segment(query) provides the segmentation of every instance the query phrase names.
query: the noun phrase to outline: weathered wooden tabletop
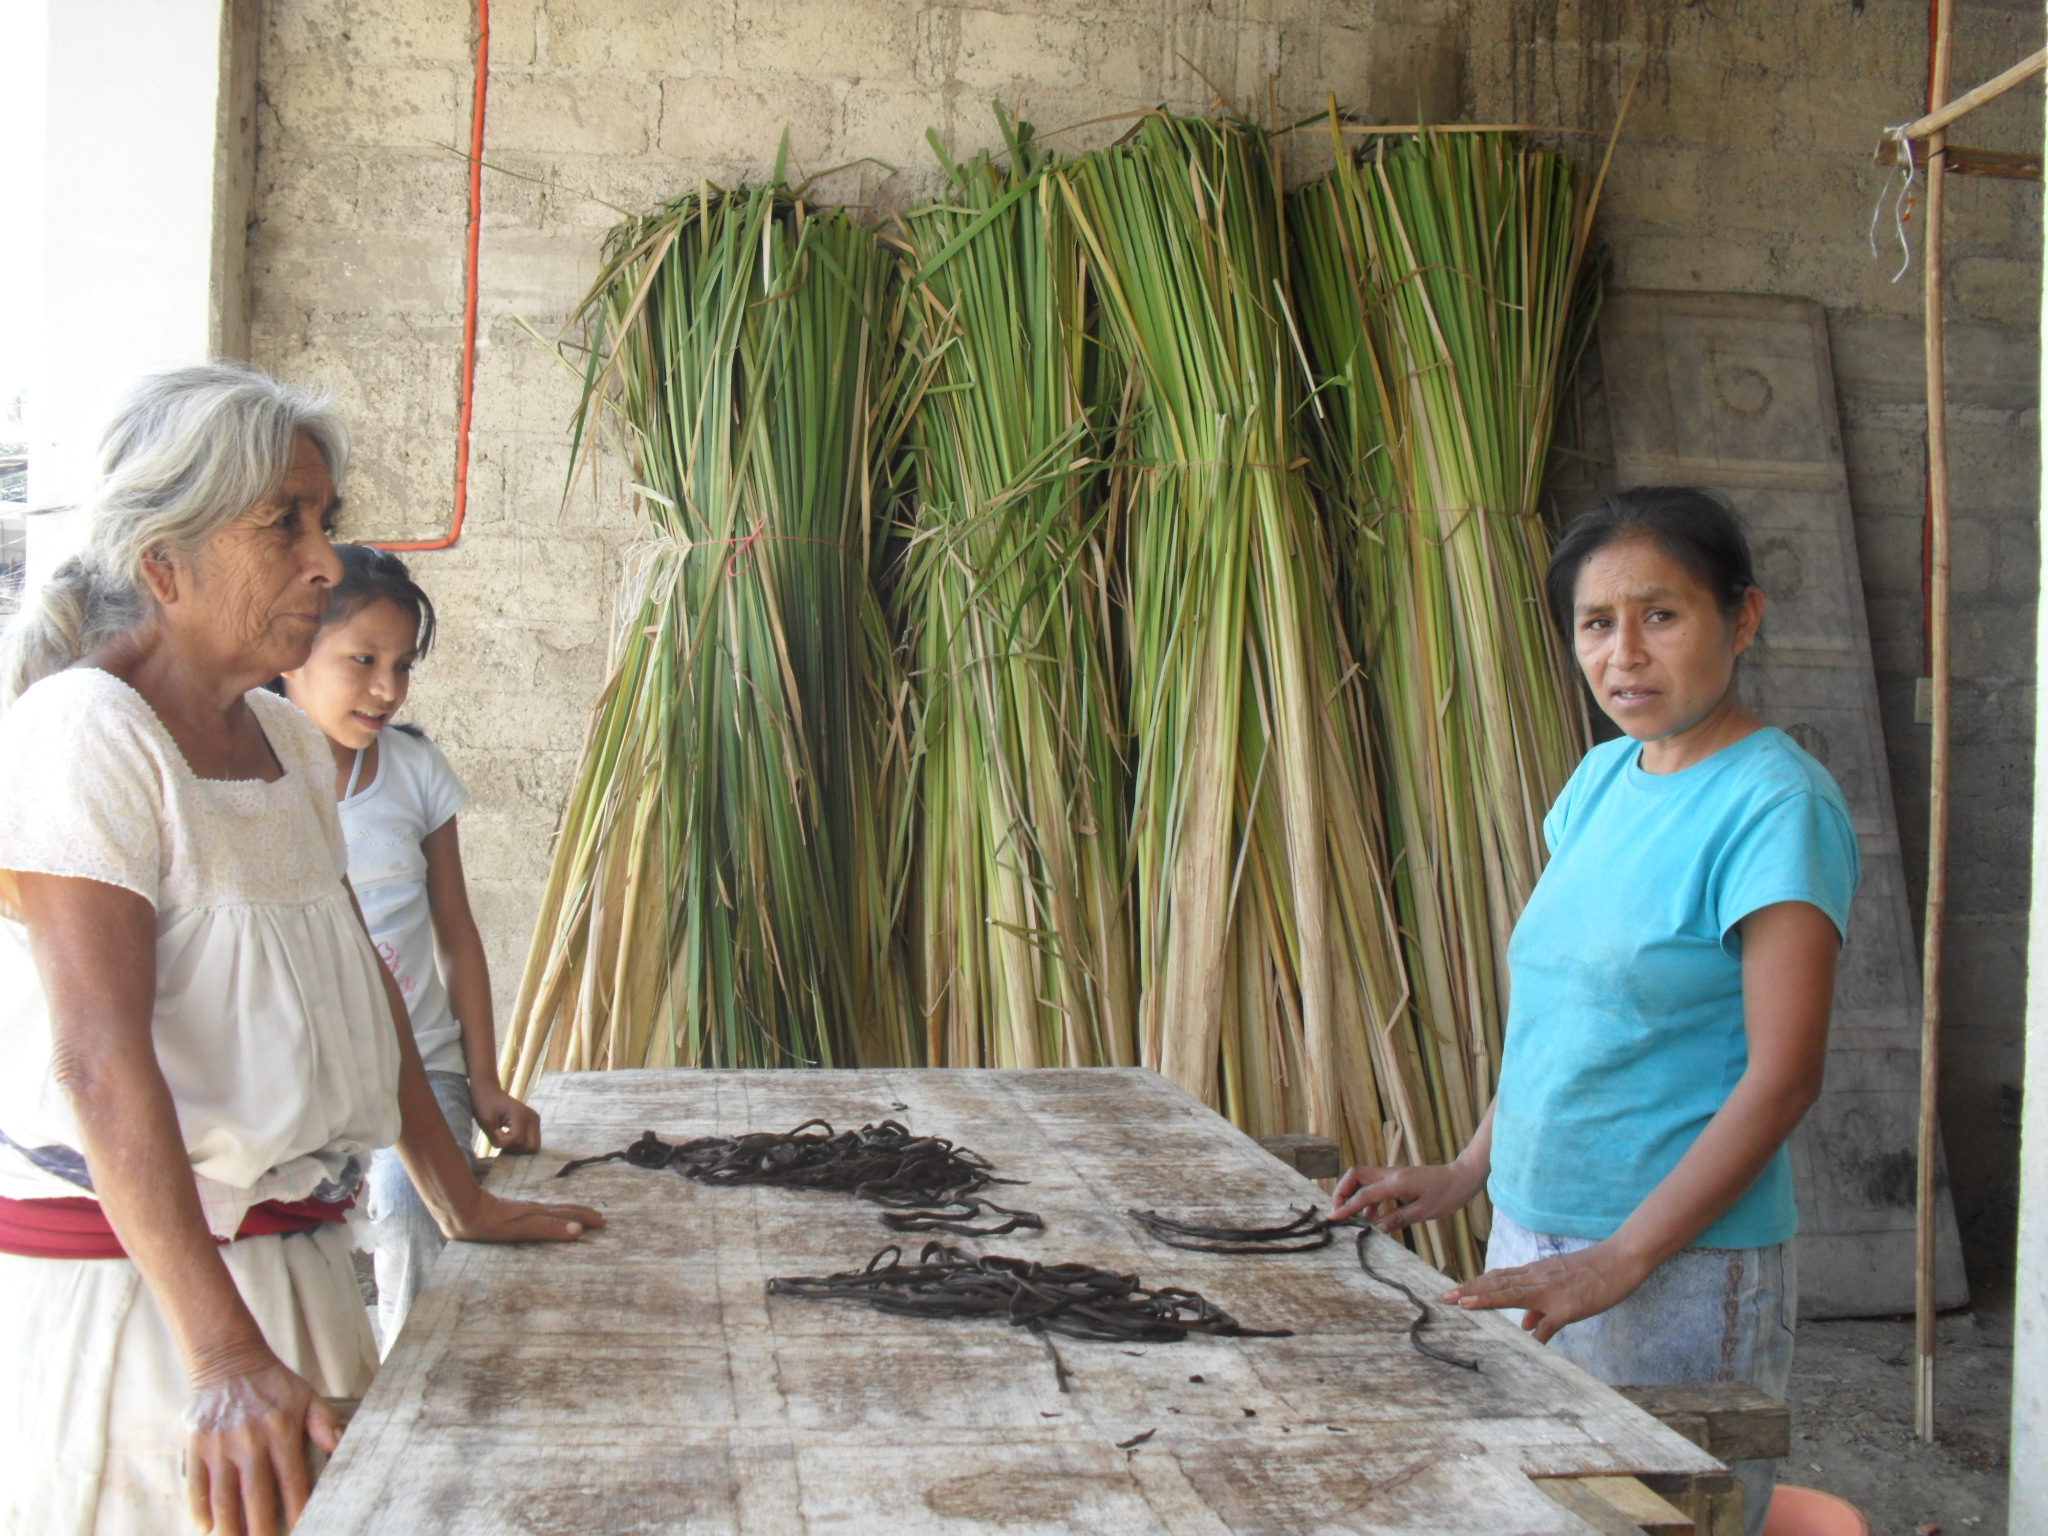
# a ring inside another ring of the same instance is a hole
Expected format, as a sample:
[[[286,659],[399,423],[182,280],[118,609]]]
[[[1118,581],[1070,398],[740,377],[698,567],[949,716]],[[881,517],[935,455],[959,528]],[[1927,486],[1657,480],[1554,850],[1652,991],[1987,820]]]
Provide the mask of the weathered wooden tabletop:
[[[611,1225],[571,1247],[450,1245],[297,1528],[302,1536],[506,1533],[647,1536],[657,1533],[1005,1533],[1582,1532],[1594,1529],[1530,1479],[1648,1473],[1660,1487],[1726,1486],[1718,1463],[1494,1316],[1440,1312],[1431,1339],[1483,1367],[1467,1373],[1413,1352],[1408,1302],[1360,1272],[1351,1240],[1303,1255],[1222,1257],[1176,1250],[1153,1241],[1124,1214],[1133,1206],[1219,1223],[1260,1223],[1323,1194],[1206,1109],[1146,1070],[580,1073],[548,1078],[535,1094],[549,1149],[534,1159],[499,1159],[490,1181],[500,1193],[581,1200],[605,1210]],[[1087,1262],[1198,1290],[1249,1326],[1292,1328],[1289,1339],[1206,1339],[1143,1347],[1060,1339],[1071,1390],[1062,1392],[1043,1339],[995,1321],[914,1321],[847,1303],[768,1296],[767,1278],[856,1269],[890,1241],[873,1206],[840,1196],[761,1188],[715,1188],[614,1163],[551,1179],[566,1159],[617,1149],[650,1127],[667,1139],[790,1127],[816,1116],[842,1128],[889,1118],[974,1148],[1029,1186],[995,1194],[1044,1215],[1044,1232],[955,1241],[978,1251]],[[1372,1239],[1374,1267],[1433,1297],[1446,1282],[1391,1240]]]

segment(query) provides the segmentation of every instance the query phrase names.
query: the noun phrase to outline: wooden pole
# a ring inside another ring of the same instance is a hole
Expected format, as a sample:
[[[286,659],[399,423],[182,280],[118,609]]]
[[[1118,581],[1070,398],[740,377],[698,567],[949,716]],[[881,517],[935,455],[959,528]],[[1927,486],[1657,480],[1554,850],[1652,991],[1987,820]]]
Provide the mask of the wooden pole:
[[[1999,75],[1898,130],[1899,137],[1918,139],[1928,138],[1954,121],[2048,69],[2048,48],[2044,48]]]
[[[1945,130],[1939,128],[1927,139],[1924,250],[1928,495],[1931,551],[1929,577],[1929,664],[1932,698],[1930,761],[1928,877],[1923,938],[1923,1006],[1918,1114],[1916,1230],[1916,1433],[1925,1444],[1935,1439],[1937,1167],[1940,1143],[1938,1111],[1943,927],[1947,898],[1951,676],[1950,635],[1950,506],[1946,432],[1942,228],[1945,181]],[[1952,0],[1937,0],[1929,109],[1937,114],[1947,99],[1951,64]]]

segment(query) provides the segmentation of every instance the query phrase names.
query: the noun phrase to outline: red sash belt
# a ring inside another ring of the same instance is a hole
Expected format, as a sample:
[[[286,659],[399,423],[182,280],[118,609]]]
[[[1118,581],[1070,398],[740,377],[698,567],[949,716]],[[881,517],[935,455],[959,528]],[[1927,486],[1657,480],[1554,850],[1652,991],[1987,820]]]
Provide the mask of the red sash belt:
[[[97,1200],[81,1197],[18,1200],[0,1197],[0,1253],[35,1258],[76,1259],[119,1259],[127,1256]],[[292,1202],[266,1201],[249,1208],[235,1239],[311,1231],[327,1223],[344,1221],[353,1198],[338,1204],[311,1199]]]

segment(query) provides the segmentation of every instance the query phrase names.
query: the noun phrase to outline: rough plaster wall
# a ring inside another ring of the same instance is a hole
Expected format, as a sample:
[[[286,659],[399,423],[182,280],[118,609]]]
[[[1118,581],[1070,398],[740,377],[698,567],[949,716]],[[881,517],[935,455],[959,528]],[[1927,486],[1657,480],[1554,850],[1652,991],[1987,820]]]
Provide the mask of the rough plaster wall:
[[[600,238],[619,208],[640,208],[695,181],[762,175],[787,124],[794,161],[810,173],[844,165],[820,190],[850,201],[905,201],[931,188],[928,125],[960,154],[994,138],[988,103],[997,95],[1048,128],[1161,102],[1200,108],[1214,86],[1251,102],[1275,73],[1284,114],[1314,111],[1327,91],[1385,121],[1459,117],[1605,128],[1629,76],[1644,69],[1602,215],[1623,285],[1805,294],[1827,305],[1887,731],[1909,866],[1924,860],[1925,731],[1913,723],[1913,680],[1922,668],[1918,529],[1924,462],[1917,277],[1894,286],[1862,242],[1881,176],[1868,166],[1875,125],[1915,115],[1924,77],[1925,9],[1915,0],[1366,0],[991,0],[979,6],[885,0],[495,0],[479,362],[468,530],[457,550],[417,560],[445,616],[446,650],[420,672],[415,708],[476,792],[462,829],[503,1015],[515,987],[556,819],[603,667],[609,595],[632,522],[613,474],[561,501],[575,383],[520,327],[557,332],[594,272]],[[461,250],[472,37],[469,9],[455,0],[268,0],[261,56],[258,181],[252,236],[253,354],[267,367],[336,389],[358,435],[347,528],[356,537],[431,530],[447,515],[459,365]],[[1966,1243],[1981,1281],[2009,1254],[2015,1179],[2033,698],[2039,187],[1950,179],[1951,359],[1957,524],[1957,789],[1945,1119]],[[2039,6],[1962,6],[1955,74],[1960,89],[2040,46]],[[2038,87],[1973,118],[1965,143],[2018,150],[2040,142]],[[1096,124],[1064,142],[1097,143],[1123,126]]]

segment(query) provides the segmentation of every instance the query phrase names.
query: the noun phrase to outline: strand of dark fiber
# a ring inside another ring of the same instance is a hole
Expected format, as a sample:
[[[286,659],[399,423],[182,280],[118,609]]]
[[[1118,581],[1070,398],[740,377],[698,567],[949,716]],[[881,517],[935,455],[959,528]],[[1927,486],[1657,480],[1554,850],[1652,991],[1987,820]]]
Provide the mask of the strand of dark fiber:
[[[1398,1291],[1418,1312],[1407,1333],[1413,1349],[1427,1357],[1467,1371],[1480,1371],[1479,1363],[1442,1352],[1421,1337],[1435,1319],[1433,1310],[1405,1284],[1373,1268],[1366,1247],[1373,1229],[1352,1220],[1333,1222],[1318,1216],[1312,1206],[1291,1210],[1288,1222],[1268,1227],[1225,1227],[1188,1223],[1150,1211],[1132,1210],[1128,1213],[1162,1243],[1192,1251],[1239,1255],[1297,1253],[1326,1248],[1338,1227],[1358,1226],[1357,1257],[1362,1270],[1371,1280]]]
[[[884,1248],[862,1269],[824,1276],[778,1277],[766,1283],[769,1294],[824,1300],[852,1300],[891,1314],[938,1319],[993,1318],[1038,1332],[1081,1339],[1120,1342],[1170,1343],[1194,1334],[1252,1338],[1292,1336],[1289,1329],[1249,1329],[1195,1291],[1172,1287],[1147,1288],[1136,1277],[1076,1262],[1046,1263],[994,1255],[978,1257],[935,1241],[924,1246],[916,1262],[906,1262],[899,1246]],[[1054,1354],[1064,1390],[1065,1368]]]
[[[816,1118],[785,1132],[756,1132],[667,1143],[651,1131],[620,1151],[571,1161],[558,1170],[558,1179],[592,1165],[620,1161],[646,1170],[672,1169],[685,1177],[717,1185],[763,1185],[843,1193],[887,1207],[881,1220],[893,1230],[987,1237],[1044,1227],[1037,1213],[1003,1207],[979,1195],[992,1184],[1020,1182],[998,1178],[988,1159],[943,1137],[919,1136],[893,1120],[843,1132]]]

